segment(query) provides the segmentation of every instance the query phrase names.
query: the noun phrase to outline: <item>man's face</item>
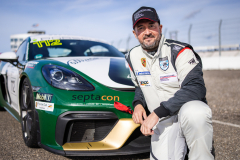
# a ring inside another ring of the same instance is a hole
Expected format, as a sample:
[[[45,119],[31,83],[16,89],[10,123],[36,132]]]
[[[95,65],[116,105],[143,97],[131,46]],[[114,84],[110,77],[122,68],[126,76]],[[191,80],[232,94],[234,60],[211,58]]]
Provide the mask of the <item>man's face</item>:
[[[157,49],[161,38],[162,29],[162,25],[158,25],[160,24],[158,22],[154,22],[149,20],[140,20],[135,26],[133,33],[140,43],[143,49],[147,51],[153,51]]]

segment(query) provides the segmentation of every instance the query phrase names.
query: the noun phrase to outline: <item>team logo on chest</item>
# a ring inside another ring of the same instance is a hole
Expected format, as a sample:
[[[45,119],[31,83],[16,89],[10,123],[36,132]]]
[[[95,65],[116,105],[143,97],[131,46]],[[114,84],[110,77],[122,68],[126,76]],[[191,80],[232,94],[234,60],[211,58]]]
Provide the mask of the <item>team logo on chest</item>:
[[[164,71],[166,71],[169,67],[169,62],[168,57],[163,57],[165,58],[159,58],[159,62],[160,68]]]
[[[141,62],[144,68],[145,66],[146,68],[146,58],[141,58]]]

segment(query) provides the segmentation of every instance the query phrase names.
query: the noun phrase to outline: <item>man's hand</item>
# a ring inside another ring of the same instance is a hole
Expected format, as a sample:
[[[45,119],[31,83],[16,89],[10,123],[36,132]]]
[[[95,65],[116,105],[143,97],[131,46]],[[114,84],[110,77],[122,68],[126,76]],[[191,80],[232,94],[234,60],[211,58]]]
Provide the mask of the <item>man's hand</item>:
[[[152,129],[157,123],[159,121],[159,117],[153,112],[146,118],[145,119],[142,124],[140,129],[141,131],[145,136],[152,135],[154,134],[154,131]]]
[[[137,124],[142,124],[143,122],[143,118],[142,118],[143,116],[145,120],[147,117],[146,112],[144,108],[141,104],[138,104],[134,109],[133,116],[132,114],[133,121]]]

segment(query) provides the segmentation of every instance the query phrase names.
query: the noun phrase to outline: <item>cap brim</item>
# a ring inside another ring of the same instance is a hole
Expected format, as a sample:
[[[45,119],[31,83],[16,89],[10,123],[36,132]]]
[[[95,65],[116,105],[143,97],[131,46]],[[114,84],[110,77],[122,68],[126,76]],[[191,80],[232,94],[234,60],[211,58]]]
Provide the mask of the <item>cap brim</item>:
[[[143,17],[139,19],[134,23],[133,28],[133,30],[135,26],[139,21],[144,19],[149,20],[154,22],[158,22],[151,19]]]

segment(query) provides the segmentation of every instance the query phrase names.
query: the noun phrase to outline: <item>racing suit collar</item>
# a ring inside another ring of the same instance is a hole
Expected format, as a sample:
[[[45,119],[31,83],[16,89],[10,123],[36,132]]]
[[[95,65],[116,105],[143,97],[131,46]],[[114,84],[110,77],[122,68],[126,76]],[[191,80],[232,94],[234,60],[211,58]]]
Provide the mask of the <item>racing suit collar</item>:
[[[157,52],[152,56],[151,54],[150,54],[145,50],[141,47],[142,50],[145,55],[152,59],[155,58],[162,56],[161,55],[161,49],[163,45],[165,40],[165,37],[162,33],[161,38],[161,40],[160,40]]]

